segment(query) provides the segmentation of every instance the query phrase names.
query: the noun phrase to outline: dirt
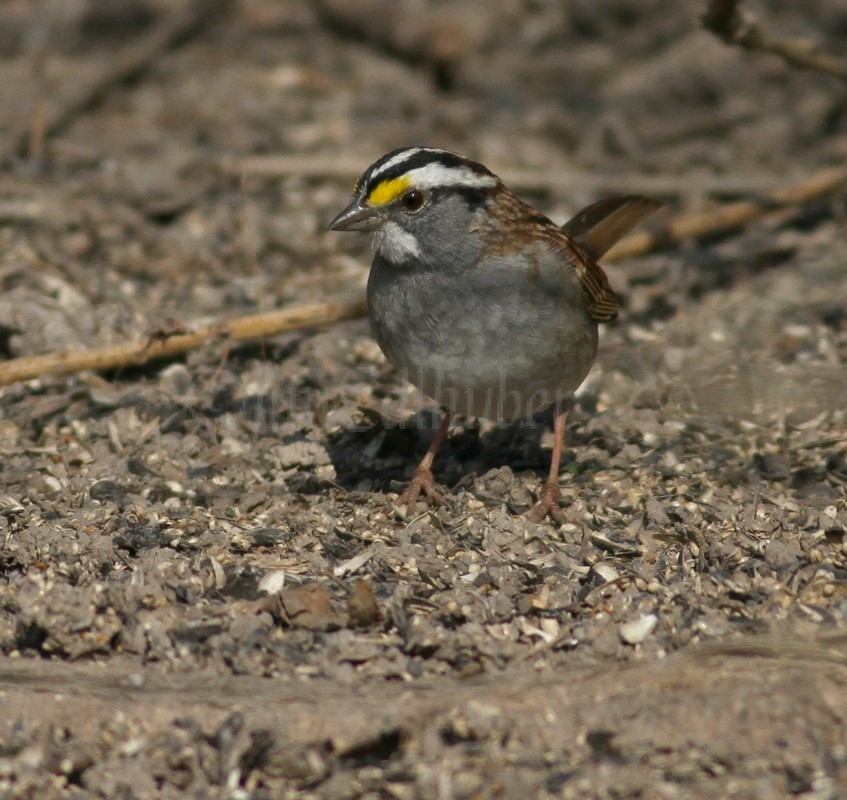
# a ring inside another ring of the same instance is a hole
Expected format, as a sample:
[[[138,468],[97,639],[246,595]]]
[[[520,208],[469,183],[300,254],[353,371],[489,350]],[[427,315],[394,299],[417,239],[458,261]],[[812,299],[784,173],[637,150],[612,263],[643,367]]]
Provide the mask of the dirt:
[[[403,514],[392,504],[439,423],[437,410],[390,370],[361,319],[242,344],[218,339],[182,358],[100,374],[46,375],[0,388],[0,797],[201,798],[838,798],[847,796],[847,216],[844,187],[724,233],[666,242],[645,255],[607,266],[624,308],[619,322],[603,328],[599,356],[570,421],[562,478],[564,525],[530,523],[525,516],[542,486],[552,442],[548,427],[464,420],[454,426],[433,470],[448,501]],[[777,57],[732,49],[702,30],[697,5],[626,0],[597,4],[244,1],[207,5],[199,15],[174,2],[64,4],[9,1],[0,6],[0,159],[0,350],[5,359],[173,334],[197,322],[360,295],[371,258],[366,240],[327,232],[359,171],[392,147],[421,143],[454,148],[485,163],[556,220],[609,193],[641,192],[666,202],[652,226],[801,183],[847,157],[844,86],[831,77],[790,67]],[[844,55],[847,15],[835,2],[746,6],[770,31],[802,34],[830,53]],[[142,43],[154,54],[131,69],[127,54]]]

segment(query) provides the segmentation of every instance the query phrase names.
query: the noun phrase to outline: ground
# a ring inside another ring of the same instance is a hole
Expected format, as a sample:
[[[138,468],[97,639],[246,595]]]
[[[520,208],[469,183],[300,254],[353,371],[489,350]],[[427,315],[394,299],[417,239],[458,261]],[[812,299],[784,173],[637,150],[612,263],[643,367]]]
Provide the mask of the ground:
[[[0,388],[0,797],[146,798],[837,798],[847,796],[847,244],[844,188],[808,196],[730,230],[687,236],[674,221],[742,201],[759,201],[846,162],[845,86],[833,77],[792,67],[775,56],[734,50],[702,29],[699,4],[652,0],[439,3],[242,0],[194,5],[158,0],[68,4],[9,0],[0,7],[0,160],[0,346],[5,359],[148,338],[152,343],[204,321],[361,296],[370,259],[366,240],[325,230],[363,168],[389,149],[418,142],[453,148],[481,160],[557,221],[599,197],[635,191],[666,203],[643,229],[665,233],[641,255],[607,265],[624,310],[602,333],[599,357],[570,419],[561,484],[565,525],[525,519],[545,476],[552,441],[547,428],[463,420],[454,426],[433,470],[448,502],[403,513],[392,504],[437,426],[437,412],[386,365],[362,318],[239,344],[219,337],[181,357],[99,373],[46,374]],[[837,2],[745,5],[773,32],[804,37],[843,56],[847,15]]]

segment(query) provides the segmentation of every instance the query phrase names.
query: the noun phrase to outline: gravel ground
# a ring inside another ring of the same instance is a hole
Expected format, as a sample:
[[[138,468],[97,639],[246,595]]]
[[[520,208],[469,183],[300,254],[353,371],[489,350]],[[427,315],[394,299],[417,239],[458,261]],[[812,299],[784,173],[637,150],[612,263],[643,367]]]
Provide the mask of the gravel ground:
[[[847,209],[844,188],[728,232],[674,242],[607,268],[624,308],[619,323],[603,328],[598,362],[579,393],[563,467],[564,526],[525,520],[546,473],[552,439],[547,426],[459,421],[433,469],[448,502],[403,514],[392,504],[437,427],[437,410],[389,369],[361,319],[240,345],[221,338],[178,359],[99,374],[46,375],[0,388],[0,798],[166,798],[798,798],[830,800],[847,796]],[[702,30],[697,8],[662,0],[545,4],[507,0],[442,3],[241,0],[191,16],[188,4],[164,1],[41,5],[12,0],[0,6],[0,159],[0,353],[5,358],[170,335],[192,323],[360,295],[370,262],[367,241],[325,231],[358,173],[389,148],[417,142],[454,148],[483,161],[556,220],[608,193],[642,192],[666,201],[653,225],[797,184],[847,157],[844,87],[831,78],[727,47]],[[837,2],[745,5],[770,29],[805,35],[833,54],[844,53],[847,15]],[[121,81],[109,80],[133,49],[176,27],[179,33]],[[73,99],[99,79],[108,87],[81,104]]]

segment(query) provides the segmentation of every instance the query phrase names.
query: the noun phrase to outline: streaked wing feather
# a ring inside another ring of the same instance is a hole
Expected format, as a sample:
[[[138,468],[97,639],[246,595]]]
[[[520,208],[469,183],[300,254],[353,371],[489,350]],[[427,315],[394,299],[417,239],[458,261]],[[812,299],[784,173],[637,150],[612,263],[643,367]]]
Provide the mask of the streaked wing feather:
[[[598,323],[610,322],[617,318],[619,307],[617,297],[611,286],[605,273],[598,263],[581,246],[564,235],[557,238],[559,246],[565,250],[569,261],[573,264],[578,276],[590,317]]]
[[[496,252],[499,256],[512,252],[519,253],[521,248],[525,247],[528,236],[546,239],[552,247],[560,250],[564,261],[572,266],[578,276],[589,315],[597,322],[607,322],[615,319],[618,312],[618,301],[602,268],[596,260],[641,219],[659,206],[658,202],[639,196],[627,196],[598,202],[580,212],[561,228],[557,227],[543,214],[519,199],[501,184],[496,193],[497,202],[490,206],[491,214],[480,219],[480,235],[488,244],[489,250],[483,252],[482,261],[490,253]]]
[[[578,274],[591,318],[598,323],[613,321],[618,315],[618,301],[605,273],[597,262],[609,249],[645,217],[662,205],[659,201],[640,196],[625,196],[602,200],[587,207],[562,226],[564,247]]]

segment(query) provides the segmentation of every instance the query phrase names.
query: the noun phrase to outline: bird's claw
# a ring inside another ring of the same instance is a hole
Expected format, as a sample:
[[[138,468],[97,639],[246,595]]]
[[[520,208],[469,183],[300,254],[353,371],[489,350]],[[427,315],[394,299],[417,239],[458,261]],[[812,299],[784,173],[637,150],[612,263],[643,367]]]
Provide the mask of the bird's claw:
[[[405,506],[409,514],[413,512],[418,499],[422,493],[432,499],[436,505],[444,504],[444,496],[438,491],[430,469],[423,465],[418,465],[409,483],[406,488],[396,501],[396,505]]]
[[[548,479],[544,485],[538,500],[529,511],[528,515],[528,519],[533,522],[538,523],[542,522],[548,515],[558,524],[562,524],[566,521],[563,513],[559,505],[561,495],[558,482],[553,480]]]

